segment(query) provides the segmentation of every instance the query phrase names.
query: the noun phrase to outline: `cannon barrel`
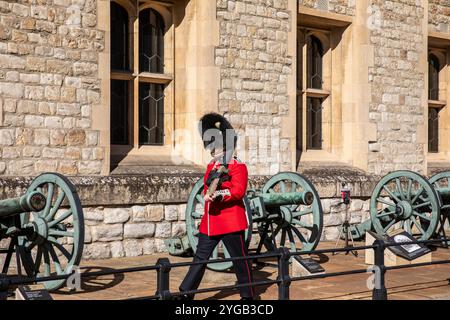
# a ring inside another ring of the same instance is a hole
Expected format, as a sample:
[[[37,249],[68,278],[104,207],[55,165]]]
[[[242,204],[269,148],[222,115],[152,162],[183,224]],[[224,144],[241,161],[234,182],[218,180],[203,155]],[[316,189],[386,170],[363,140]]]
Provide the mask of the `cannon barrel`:
[[[12,216],[26,212],[38,212],[44,209],[46,202],[46,198],[42,193],[38,192],[32,192],[26,194],[21,197],[12,199],[0,200],[0,219]]]
[[[311,205],[314,200],[314,196],[312,192],[307,191],[307,192],[280,193],[266,193],[259,196],[263,199],[263,202],[266,207],[270,207],[296,204],[301,205]]]

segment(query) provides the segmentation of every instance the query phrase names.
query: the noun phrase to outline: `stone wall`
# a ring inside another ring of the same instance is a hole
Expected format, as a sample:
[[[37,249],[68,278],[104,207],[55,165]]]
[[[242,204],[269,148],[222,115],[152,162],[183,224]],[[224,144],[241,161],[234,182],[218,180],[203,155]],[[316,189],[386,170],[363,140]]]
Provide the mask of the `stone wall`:
[[[293,72],[292,59],[288,54],[288,34],[290,27],[292,12],[288,11],[288,0],[255,0],[237,1],[217,0],[217,17],[220,23],[220,36],[219,45],[216,50],[216,65],[220,67],[221,86],[219,93],[219,112],[226,114],[243,138],[245,134],[246,154],[243,160],[247,162],[250,174],[260,174],[267,175],[276,173],[282,170],[292,170],[291,159],[290,140],[281,136],[281,118],[289,114],[288,91],[288,76]]]
[[[450,1],[446,0],[429,0],[429,29],[433,31],[438,31],[448,33],[450,32]]]
[[[420,57],[426,49],[424,42],[422,23],[424,16],[424,10],[420,1],[377,1],[371,3],[380,11],[381,28],[372,28],[370,35],[370,42],[374,48],[374,65],[369,68],[369,81],[372,88],[372,97],[369,116],[371,121],[377,124],[377,140],[370,143],[369,148],[368,171],[380,175],[394,170],[407,169],[419,172],[423,172],[425,156],[424,144],[419,142],[418,127],[425,124],[426,118],[422,101],[424,90],[424,73],[420,71]]]
[[[302,6],[330,12],[334,13],[343,14],[351,16],[355,15],[356,5],[356,0],[299,0],[299,5]]]
[[[25,176],[47,171],[58,171],[67,175],[87,175],[100,173],[104,152],[103,148],[99,148],[99,132],[92,130],[92,109],[100,100],[100,82],[98,78],[98,53],[104,49],[104,34],[96,29],[97,21],[97,0],[44,0],[38,1],[20,0],[18,1],[0,1],[0,108],[2,112],[0,134],[1,159],[0,164],[0,174]]]

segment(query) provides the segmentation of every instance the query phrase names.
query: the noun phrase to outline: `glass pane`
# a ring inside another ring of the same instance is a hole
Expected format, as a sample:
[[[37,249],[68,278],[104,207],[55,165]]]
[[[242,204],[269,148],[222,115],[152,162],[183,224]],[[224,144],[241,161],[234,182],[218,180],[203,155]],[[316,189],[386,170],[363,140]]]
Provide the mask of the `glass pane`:
[[[429,108],[429,118],[428,139],[428,146],[429,152],[435,153],[439,152],[439,113],[440,109],[434,108]]]
[[[322,89],[323,79],[323,47],[321,41],[317,38],[311,35],[308,40],[308,76],[307,74],[308,82],[308,88],[318,89]]]
[[[129,143],[128,130],[128,82],[119,80],[112,80],[111,83],[111,127],[111,144],[120,145],[126,145]]]
[[[139,17],[139,23],[140,53],[140,72],[164,73],[164,37],[165,25],[162,17],[158,12],[153,9],[146,9],[141,11]]]
[[[322,98],[307,98],[307,138],[308,142],[307,149],[314,149],[318,150],[322,149]]]
[[[128,23],[128,14],[126,10],[115,2],[111,2],[111,69],[116,70],[122,70],[124,71],[129,69],[129,46]]]
[[[439,61],[436,56],[435,56],[431,54],[429,57],[429,99],[432,100],[439,100],[439,74],[440,68]]]
[[[160,84],[156,84],[140,83],[139,88],[139,143],[142,145],[162,145],[164,142],[164,85]]]

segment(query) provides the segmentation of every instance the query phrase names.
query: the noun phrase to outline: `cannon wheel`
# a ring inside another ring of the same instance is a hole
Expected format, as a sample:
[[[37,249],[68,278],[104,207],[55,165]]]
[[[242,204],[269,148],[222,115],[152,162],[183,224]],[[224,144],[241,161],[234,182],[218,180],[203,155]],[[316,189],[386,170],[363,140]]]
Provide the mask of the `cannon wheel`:
[[[69,180],[60,174],[52,173],[46,173],[37,177],[28,188],[28,192],[38,191],[44,194],[47,202],[45,208],[40,212],[25,213],[21,215],[21,223],[24,228],[29,227],[35,229],[31,235],[19,237],[18,244],[22,252],[22,265],[29,276],[44,277],[69,274],[79,265],[82,255],[84,240],[84,220],[81,202],[74,186]],[[52,291],[63,287],[66,280],[55,280],[44,282],[46,289]]]
[[[195,185],[190,194],[187,204],[185,214],[186,224],[186,228],[189,241],[194,253],[196,252],[198,241],[199,228],[198,227],[204,213],[204,200],[203,198],[204,182],[203,176]],[[230,256],[222,242],[214,249],[211,259],[229,258]],[[206,265],[209,269],[217,271],[224,271],[230,269],[232,266],[232,262],[222,262]],[[250,227],[252,224],[252,216],[250,213],[247,199],[243,198]],[[250,242],[252,234],[247,229],[245,234],[247,243]]]
[[[272,242],[266,240],[261,242],[257,250],[259,251],[263,243],[268,251],[272,251],[279,247],[283,247],[288,239],[291,251],[305,251],[314,250],[320,241],[323,227],[323,212],[320,199],[318,193],[312,184],[307,178],[300,174],[291,172],[283,172],[272,177],[264,186],[262,190],[262,194],[271,193],[300,192],[311,192],[314,197],[313,203],[309,206],[295,204],[283,206],[276,208],[277,212],[278,218],[274,219],[270,219],[270,222],[259,222],[265,226],[259,226],[259,230],[263,229],[262,237],[266,237],[270,229]],[[277,234],[281,235],[278,242]],[[297,245],[301,244],[300,249]]]
[[[439,173],[435,175],[429,180],[437,192],[439,192],[441,188],[442,189],[446,188],[444,189],[450,190],[450,171],[445,172]],[[445,233],[445,221],[449,218],[450,214],[450,203],[443,203],[442,207],[441,205],[441,210],[440,225],[438,229],[442,234],[444,237]]]
[[[402,228],[420,240],[429,240],[434,233],[438,224],[440,215],[440,208],[438,198],[436,192],[428,180],[419,174],[409,171],[397,171],[386,175],[376,186],[372,194],[370,205],[370,214],[374,229],[379,235],[384,235],[393,230]]]

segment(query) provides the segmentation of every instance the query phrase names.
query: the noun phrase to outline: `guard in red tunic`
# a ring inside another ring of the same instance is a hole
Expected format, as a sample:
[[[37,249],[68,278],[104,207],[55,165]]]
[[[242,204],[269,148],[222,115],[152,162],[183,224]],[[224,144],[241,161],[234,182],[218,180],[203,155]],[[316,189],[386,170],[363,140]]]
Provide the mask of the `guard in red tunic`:
[[[245,240],[245,231],[249,226],[243,199],[246,193],[248,181],[248,173],[246,165],[238,160],[235,156],[235,151],[237,140],[237,136],[231,124],[221,115],[215,113],[211,113],[204,116],[200,121],[199,127],[203,140],[205,148],[210,151],[213,158],[207,167],[204,182],[204,189],[205,211],[199,229],[199,240],[193,261],[204,261],[209,259],[216,246],[222,241],[231,257],[238,257],[247,256],[248,250]],[[193,265],[189,270],[180,287],[180,292],[198,289],[207,265]],[[232,262],[239,284],[252,282],[251,264],[249,260],[241,260]],[[249,286],[240,288],[241,300],[253,300],[254,296],[253,287]],[[193,299],[192,295],[185,295],[183,299]]]

